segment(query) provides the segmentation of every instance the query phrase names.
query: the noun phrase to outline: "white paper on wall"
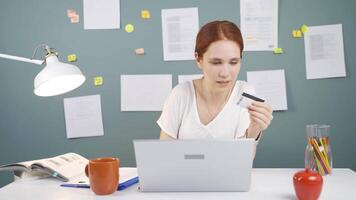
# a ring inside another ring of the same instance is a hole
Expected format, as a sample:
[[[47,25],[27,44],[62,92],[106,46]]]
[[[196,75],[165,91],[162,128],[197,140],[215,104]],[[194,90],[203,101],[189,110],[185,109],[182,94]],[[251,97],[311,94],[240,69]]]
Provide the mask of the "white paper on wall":
[[[251,71],[247,72],[247,82],[255,87],[256,92],[257,96],[263,98],[272,106],[273,110],[288,110],[287,104],[286,85],[285,76],[285,72],[282,68],[282,70],[277,70],[255,71]]]
[[[84,25],[84,29],[119,29],[120,27],[120,0],[83,0],[83,7]]]
[[[100,136],[104,135],[104,131],[103,127],[101,105],[101,99],[100,95],[92,95],[88,96],[77,97],[67,98],[64,99],[64,107],[66,127],[67,138],[89,137],[96,136]]]
[[[345,77],[346,75],[344,52],[343,39],[342,24],[337,24],[335,25],[313,26],[309,27],[307,32],[304,34],[305,48],[306,75],[307,79],[315,79],[337,77]]]
[[[195,48],[195,39],[199,29],[198,8],[181,8],[179,9],[163,9],[161,13],[162,23],[163,48],[164,58],[165,61],[184,60],[194,60],[195,58],[194,52]]]
[[[278,0],[240,0],[240,11],[241,29],[242,35],[244,39],[244,51],[272,51],[278,47]]]

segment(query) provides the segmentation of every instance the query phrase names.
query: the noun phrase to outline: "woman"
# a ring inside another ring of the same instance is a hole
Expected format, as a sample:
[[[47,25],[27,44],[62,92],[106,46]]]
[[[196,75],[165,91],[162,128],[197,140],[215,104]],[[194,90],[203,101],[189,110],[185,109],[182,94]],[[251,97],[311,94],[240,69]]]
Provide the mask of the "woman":
[[[254,93],[253,88],[242,81],[236,81],[240,70],[243,47],[243,41],[241,33],[239,29],[234,23],[227,21],[213,21],[203,26],[198,33],[196,40],[195,54],[197,66],[203,71],[203,78],[180,84],[174,88],[165,103],[160,117],[157,122],[161,129],[160,139],[193,139],[216,138],[252,138],[259,139],[262,131],[266,129],[273,119],[271,106],[266,103],[259,102],[255,102],[247,109],[239,106],[238,102],[241,98],[242,92]]]

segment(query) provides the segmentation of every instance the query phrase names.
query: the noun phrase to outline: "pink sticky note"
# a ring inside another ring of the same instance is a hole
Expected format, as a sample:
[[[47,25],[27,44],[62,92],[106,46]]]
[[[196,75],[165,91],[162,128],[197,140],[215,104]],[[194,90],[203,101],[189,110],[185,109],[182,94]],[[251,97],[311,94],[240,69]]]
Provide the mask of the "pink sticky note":
[[[76,11],[73,9],[67,9],[67,17],[70,18],[74,17],[76,15]]]
[[[143,55],[145,53],[144,48],[139,48],[135,50],[135,53],[138,55]]]
[[[74,15],[74,16],[70,18],[70,22],[73,23],[78,23],[79,21],[79,15]]]

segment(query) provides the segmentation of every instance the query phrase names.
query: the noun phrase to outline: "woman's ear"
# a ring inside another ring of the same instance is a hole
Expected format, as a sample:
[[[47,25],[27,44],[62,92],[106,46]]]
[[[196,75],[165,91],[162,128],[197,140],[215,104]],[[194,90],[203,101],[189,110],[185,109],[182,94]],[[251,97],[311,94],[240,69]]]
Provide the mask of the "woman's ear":
[[[196,63],[199,69],[202,69],[202,58],[199,57],[197,52],[195,52],[195,57]]]

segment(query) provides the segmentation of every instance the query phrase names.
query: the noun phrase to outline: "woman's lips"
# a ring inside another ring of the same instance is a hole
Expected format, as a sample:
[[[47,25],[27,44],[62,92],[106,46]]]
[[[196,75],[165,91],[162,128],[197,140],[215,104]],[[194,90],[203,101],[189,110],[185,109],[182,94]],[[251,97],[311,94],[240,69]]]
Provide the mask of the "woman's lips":
[[[228,85],[230,82],[231,81],[215,81],[220,85]]]

